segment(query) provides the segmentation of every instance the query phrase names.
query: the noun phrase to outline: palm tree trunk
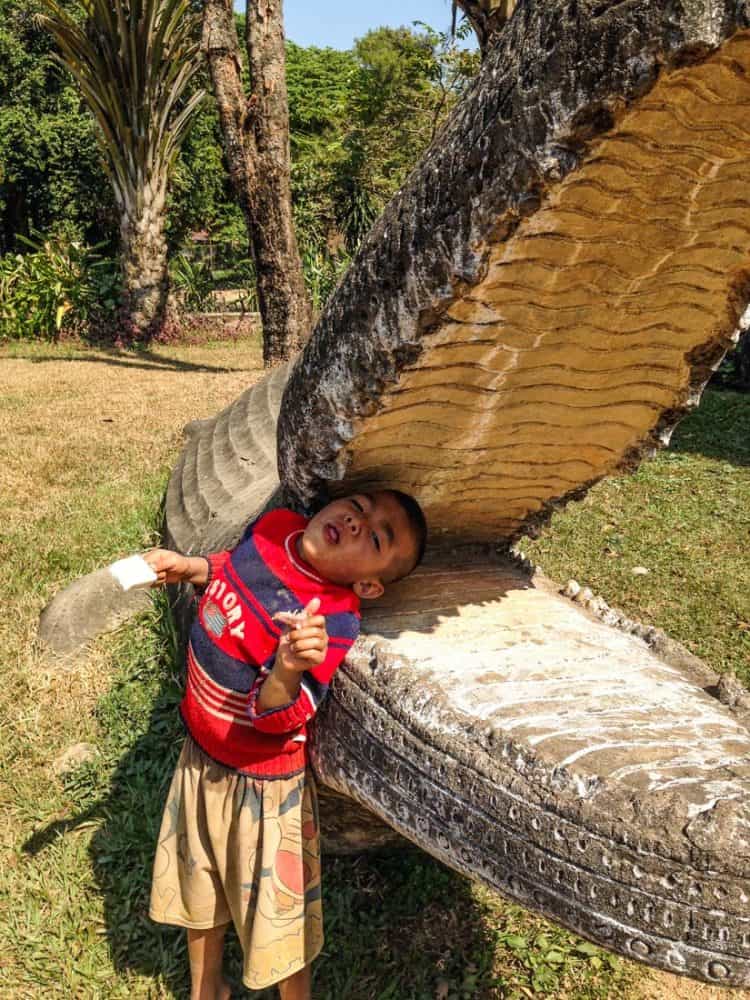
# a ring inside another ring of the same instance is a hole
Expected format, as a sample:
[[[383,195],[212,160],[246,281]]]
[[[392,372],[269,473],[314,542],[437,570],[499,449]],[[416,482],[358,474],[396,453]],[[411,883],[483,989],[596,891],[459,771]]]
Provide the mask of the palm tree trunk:
[[[123,207],[120,222],[121,248],[121,268],[123,287],[120,314],[120,327],[127,341],[148,342],[162,330],[166,316],[169,285],[168,277],[167,246],[165,236],[165,192],[154,191],[146,184],[139,205]]]
[[[83,22],[54,0],[40,0],[44,11],[42,20],[55,39],[59,51],[55,56],[74,76],[97,123],[103,157],[120,214],[122,293],[120,317],[121,335],[128,340],[148,341],[163,328],[168,294],[167,254],[164,233],[167,183],[179,149],[205,93],[201,90],[191,91],[191,82],[201,66],[196,35],[199,22],[183,0],[139,0],[138,4],[112,4],[111,0],[85,0]]]
[[[253,91],[248,99],[242,85],[239,46],[231,3],[226,0],[207,0],[204,8],[203,41],[217,101],[231,179],[247,221],[251,253],[256,269],[259,306],[263,323],[264,361],[268,366],[285,359],[299,349],[309,333],[311,312],[292,220],[290,181],[289,133],[281,0],[268,0],[261,6],[248,4],[246,41]]]

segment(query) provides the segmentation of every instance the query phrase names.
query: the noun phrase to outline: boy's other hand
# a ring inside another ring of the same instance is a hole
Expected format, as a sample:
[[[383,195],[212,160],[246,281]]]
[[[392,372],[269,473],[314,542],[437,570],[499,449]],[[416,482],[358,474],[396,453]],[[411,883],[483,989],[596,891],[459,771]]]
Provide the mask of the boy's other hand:
[[[189,564],[188,557],[174,551],[162,549],[152,549],[143,556],[144,560],[149,564],[157,575],[157,579],[152,586],[182,582],[188,576]]]
[[[319,598],[313,598],[301,613],[281,612],[274,615],[274,619],[287,626],[287,630],[282,634],[277,652],[274,669],[279,668],[283,671],[299,673],[321,664],[325,658],[328,646],[328,638],[324,616],[317,614],[321,602]]]

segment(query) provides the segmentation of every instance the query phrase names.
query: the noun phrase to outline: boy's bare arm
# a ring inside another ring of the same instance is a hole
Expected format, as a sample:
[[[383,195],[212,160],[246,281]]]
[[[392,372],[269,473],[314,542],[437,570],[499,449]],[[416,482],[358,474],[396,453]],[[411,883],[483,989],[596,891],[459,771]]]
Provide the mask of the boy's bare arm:
[[[261,686],[258,695],[256,705],[258,712],[282,707],[294,701],[298,694],[303,672],[322,663],[326,656],[328,641],[324,616],[315,614],[320,606],[320,599],[314,597],[300,615],[280,613],[274,617],[290,628],[281,637],[273,668]]]
[[[190,583],[196,586],[205,586],[208,579],[209,565],[207,558],[200,556],[186,556],[170,550],[160,549],[154,549],[143,555],[145,560],[157,574],[157,580],[154,585],[178,583],[183,582]]]

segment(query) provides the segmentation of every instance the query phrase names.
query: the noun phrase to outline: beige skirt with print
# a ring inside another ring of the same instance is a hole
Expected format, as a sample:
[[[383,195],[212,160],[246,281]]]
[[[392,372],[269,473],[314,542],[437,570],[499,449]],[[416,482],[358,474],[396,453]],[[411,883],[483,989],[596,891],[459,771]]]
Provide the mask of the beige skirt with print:
[[[200,930],[234,923],[244,954],[243,981],[248,988],[261,989],[286,978],[314,960],[323,945],[317,800],[311,772],[287,779],[259,780],[238,774],[209,759],[189,737],[178,761],[165,808],[154,865],[150,911],[153,920]]]

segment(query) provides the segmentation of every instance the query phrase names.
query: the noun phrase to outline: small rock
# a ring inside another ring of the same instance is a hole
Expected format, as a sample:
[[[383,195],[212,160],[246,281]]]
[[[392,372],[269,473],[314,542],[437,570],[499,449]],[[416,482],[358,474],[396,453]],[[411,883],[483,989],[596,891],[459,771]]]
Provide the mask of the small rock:
[[[572,599],[576,597],[580,590],[580,585],[574,579],[570,579],[567,583],[563,591],[564,595]]]
[[[730,708],[742,710],[747,710],[750,706],[750,692],[744,687],[735,674],[731,673],[726,673],[720,677],[717,688],[717,692],[719,700]]]
[[[647,575],[651,572],[648,568],[641,566],[636,566],[631,569],[631,574],[639,576]]]
[[[96,748],[91,744],[83,742],[72,745],[69,747],[58,756],[53,763],[53,771],[58,776],[62,776],[74,770],[83,764],[87,763],[92,760],[96,755]]]
[[[594,595],[590,588],[586,587],[580,589],[574,599],[577,603],[584,604],[584,605],[591,601]]]

